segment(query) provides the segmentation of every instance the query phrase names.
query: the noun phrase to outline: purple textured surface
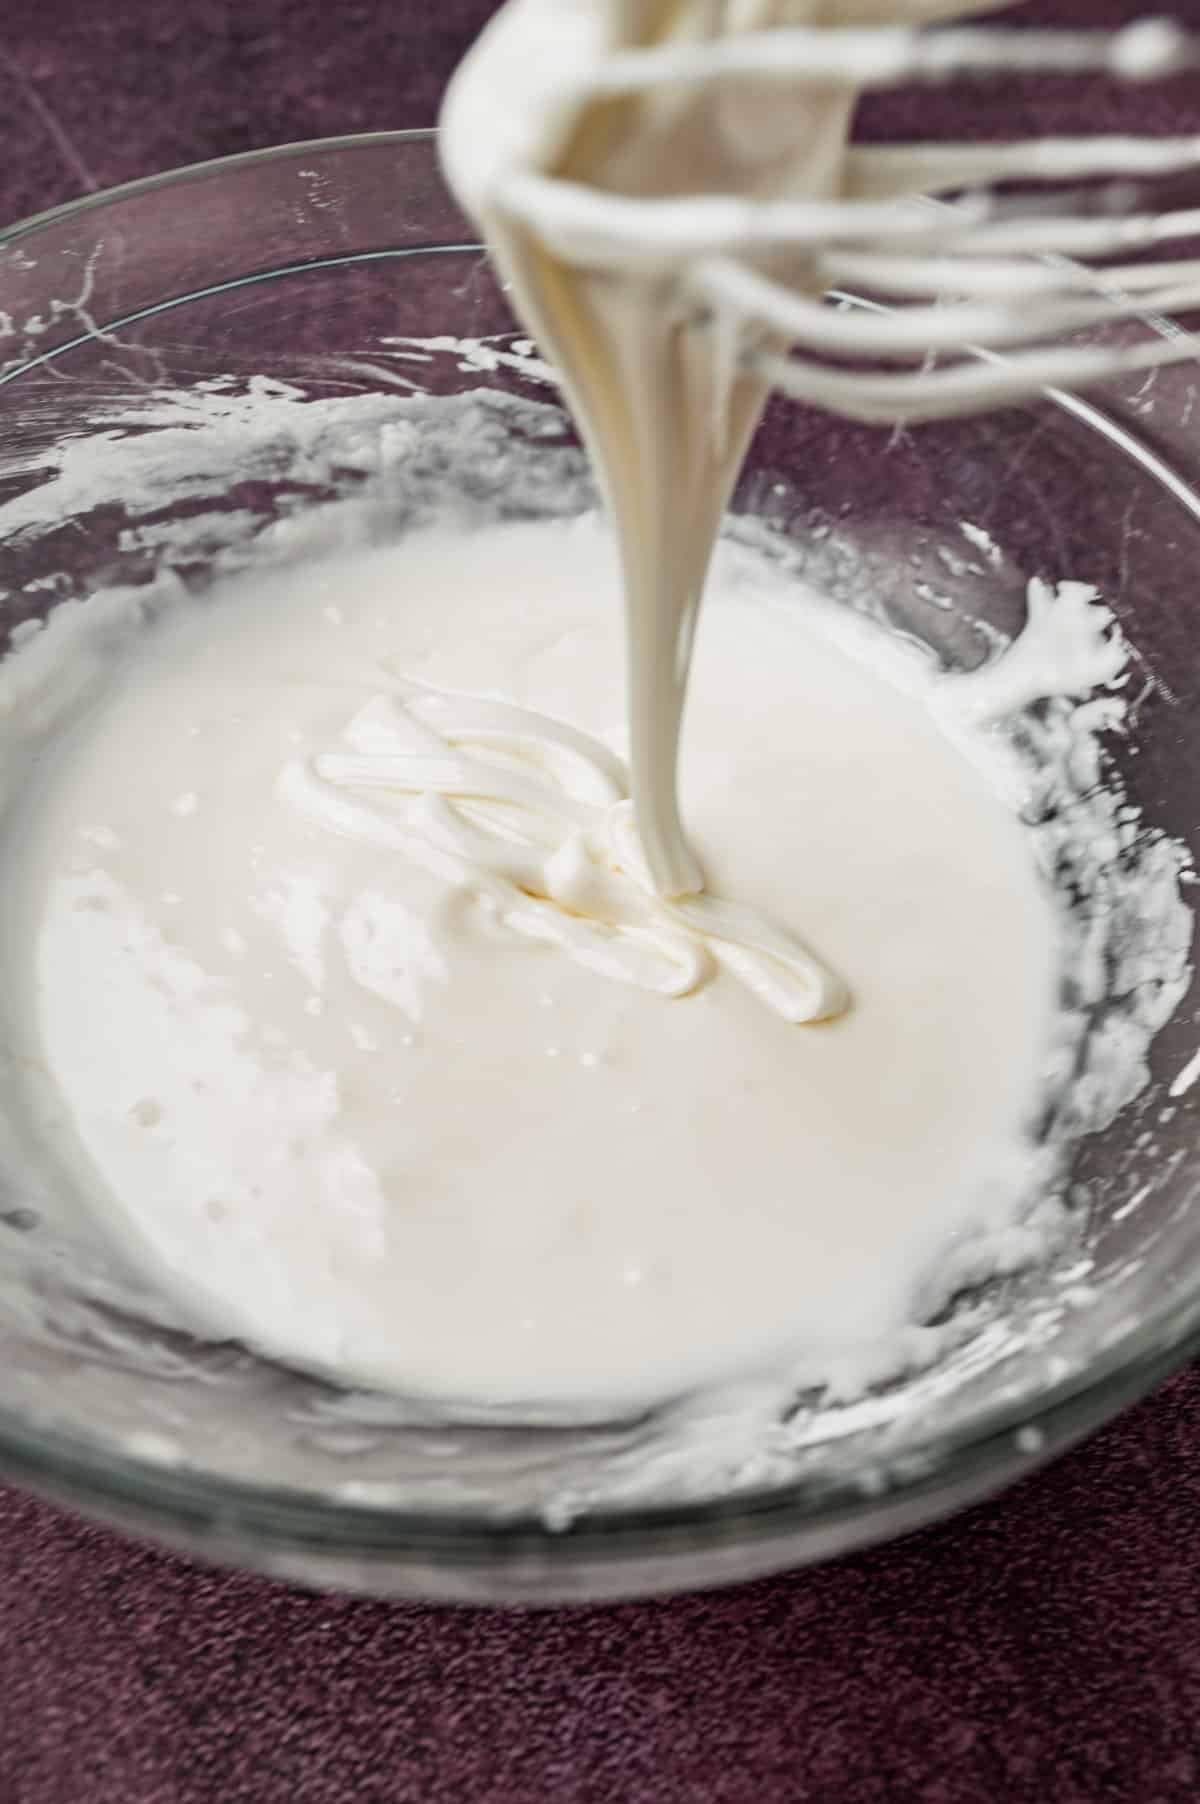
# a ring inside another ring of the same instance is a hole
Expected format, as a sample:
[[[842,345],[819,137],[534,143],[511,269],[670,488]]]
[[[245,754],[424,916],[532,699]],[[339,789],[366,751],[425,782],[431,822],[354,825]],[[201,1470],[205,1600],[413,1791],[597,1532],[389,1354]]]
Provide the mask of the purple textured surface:
[[[0,1804],[538,1804],[549,1801],[866,1804],[1195,1804],[1200,1785],[1200,1381],[1188,1372],[1055,1467],[956,1522],[820,1571],[676,1602],[535,1615],[439,1611],[306,1596],[260,1580],[216,1574],[134,1546],[11,1491],[0,1490]],[[0,216],[14,217],[93,188],[197,159],[306,136],[431,123],[447,71],[490,7],[487,0],[238,0],[165,8],[150,0],[6,0],[0,49]],[[1118,98],[1048,86],[944,118],[948,131],[1197,129],[1195,82]],[[1135,9],[1103,0],[1040,1],[1023,16],[1072,24],[1116,22]],[[874,102],[865,123],[872,136],[901,136],[927,122],[928,100]],[[1200,26],[1200,0],[1186,0],[1174,13]]]

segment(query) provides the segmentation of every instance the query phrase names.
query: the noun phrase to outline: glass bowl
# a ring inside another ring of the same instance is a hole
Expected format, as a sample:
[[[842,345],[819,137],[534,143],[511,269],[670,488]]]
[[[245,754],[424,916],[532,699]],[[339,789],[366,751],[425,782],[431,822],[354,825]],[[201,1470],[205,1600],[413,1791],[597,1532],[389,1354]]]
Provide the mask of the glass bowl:
[[[13,1479],[110,1522],[196,1554],[318,1585],[463,1601],[578,1600],[651,1593],[747,1578],[901,1533],[993,1491],[1084,1434],[1185,1359],[1200,1338],[1200,1086],[1187,1083],[1200,1013],[1193,987],[1157,1038],[1146,1088],[1077,1159],[1071,1236],[1053,1263],[985,1287],[978,1327],[947,1360],[846,1407],[830,1396],[800,1397],[789,1414],[788,1460],[645,1494],[639,1461],[663,1425],[655,1416],[583,1429],[441,1422],[400,1399],[346,1395],[231,1346],[198,1344],[88,1287],[89,1250],[56,1237],[52,1206],[14,1155],[0,1169],[0,1464]],[[200,592],[215,573],[250,562],[267,536],[338,505],[386,535],[404,530],[394,453],[409,395],[478,391],[485,426],[517,395],[543,403],[512,512],[538,512],[578,447],[481,251],[441,185],[430,133],[340,139],[232,158],[124,187],[41,215],[0,237],[0,606],[19,645],[51,607],[107,586],[175,579]],[[1061,395],[977,420],[892,433],[853,427],[774,401],[734,502],[787,534],[814,585],[847,602],[869,590],[878,617],[962,667],[1020,626],[1028,577],[1085,578],[1102,590],[1135,648],[1145,682],[1125,736],[1110,740],[1111,767],[1158,830],[1200,847],[1200,627],[1192,573],[1200,562],[1200,417],[1194,368],[1182,364],[1081,402]],[[684,1399],[673,1420],[698,1435],[706,1425]]]

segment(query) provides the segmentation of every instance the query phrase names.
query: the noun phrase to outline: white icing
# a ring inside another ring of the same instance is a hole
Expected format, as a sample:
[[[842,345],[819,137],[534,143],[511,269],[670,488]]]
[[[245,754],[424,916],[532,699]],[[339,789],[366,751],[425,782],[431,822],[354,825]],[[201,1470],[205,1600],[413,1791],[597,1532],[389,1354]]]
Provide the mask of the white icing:
[[[823,608],[813,596],[811,627],[859,665],[882,659],[881,680],[924,696],[963,751],[982,758],[987,778],[1026,808],[1038,864],[1060,884],[1060,955],[1087,975],[1059,1016],[1047,1090],[1052,1141],[1065,1153],[1145,1083],[1145,1060],[1154,1033],[1185,988],[1191,920],[1179,894],[1180,850],[1148,833],[1104,769],[1102,736],[1124,713],[1123,690],[1102,690],[1098,698],[1051,697],[1002,731],[974,720],[983,674],[964,683],[967,719],[956,721],[952,677],[930,688],[928,667],[859,625],[844,608]],[[554,410],[480,395],[462,401],[362,397],[348,402],[304,404],[284,391],[247,397],[217,392],[145,402],[161,421],[180,428],[155,480],[136,436],[79,438],[68,452],[75,493],[150,509],[179,483],[191,496],[220,496],[231,478],[303,471],[305,481],[330,482],[331,471],[352,468],[359,497],[280,524],[254,548],[230,535],[228,563],[257,555],[269,613],[273,585],[291,586],[288,571],[272,575],[270,559],[332,555],[453,503],[459,493],[483,494],[483,518],[518,495],[535,513],[573,513],[588,495],[575,460],[547,447],[558,442],[561,420]],[[982,1304],[930,1326],[928,1318],[957,1286],[1044,1261],[1062,1234],[1065,1214],[1053,1201],[1014,1223],[1012,1188],[1006,1203],[948,1256],[931,1256],[925,1281],[905,1311],[908,1324],[877,1334],[867,1290],[857,1291],[852,1317],[837,1325],[852,1336],[870,1320],[866,1344],[807,1350],[748,1387],[706,1392],[648,1427],[580,1455],[572,1478],[551,1460],[527,1493],[557,1522],[589,1503],[680,1495],[788,1478],[842,1436],[908,1419],[1014,1350],[1048,1344],[1074,1303],[1072,1286],[1018,1316]],[[184,521],[175,547],[155,545],[161,575],[153,584],[57,609],[0,669],[0,768],[10,809],[48,735],[61,734],[88,694],[119,678],[149,619],[205,634],[204,619],[169,573],[170,555],[193,556]],[[20,1236],[0,1284],[0,1309],[88,1361],[221,1386],[232,1421],[254,1370],[243,1371],[218,1352],[162,1345],[55,1291],[52,1311],[34,1290],[16,1288],[39,1236]],[[330,1021],[307,1012],[321,939],[319,907],[305,886],[272,887],[266,912],[247,933],[213,921],[212,954],[233,970],[240,946],[269,931],[290,949],[303,1034]],[[403,1020],[406,993],[370,953],[370,912],[360,908],[335,942],[371,1008],[376,999],[387,1023],[376,1035],[354,1018],[347,1038],[378,1067],[382,1047],[395,1059],[414,1053],[420,1027]],[[357,1445],[389,1425],[429,1419],[418,1408],[382,1398],[347,1397],[309,1406]],[[188,836],[212,826],[201,774],[163,773],[163,817]],[[45,1209],[66,1207],[72,1192],[103,1231],[109,1250],[139,1246],[148,1257],[144,1234],[117,1220],[77,1169]],[[414,1472],[376,1486],[379,1501],[472,1497],[472,1477],[448,1468],[444,1482]],[[356,666],[352,682],[314,740],[315,753],[335,743],[357,709],[396,677]],[[1099,682],[1113,666],[1103,634],[1106,615],[1077,597],[1067,610]],[[116,1283],[110,1266],[100,1294],[143,1316],[177,1297],[182,1274],[160,1271],[153,1296]],[[767,588],[788,574],[788,545],[754,522],[732,523],[756,556],[768,559]],[[81,850],[96,865],[119,855],[109,806],[85,812]],[[68,1216],[62,1226],[75,1287],[95,1284],[82,1254],[84,1223]],[[865,574],[842,567],[838,590],[851,607],[872,608]],[[330,644],[347,632],[343,595],[321,597],[320,609]],[[563,982],[590,981],[622,1002],[640,1004],[640,992],[593,977],[566,961]],[[488,686],[478,672],[447,666],[432,677],[443,686]],[[820,1410],[789,1408],[798,1384],[828,1387]],[[688,1000],[644,1002],[659,1015],[686,1017],[708,991]],[[733,1266],[723,1275],[715,1316],[738,1299]],[[208,1299],[202,1325],[228,1324],[228,1301]],[[567,710],[561,691],[526,698],[560,718]],[[620,709],[581,724],[594,739],[619,719]],[[170,802],[194,792],[200,804],[189,816],[170,814]],[[864,1396],[864,1388],[910,1373],[902,1389]],[[163,1124],[128,1122],[134,1141],[153,1139]],[[128,1098],[130,1108],[162,1100],[145,1084]],[[756,1034],[773,1019],[744,996]],[[27,1187],[37,1167],[36,1148],[20,1156]],[[544,1067],[607,1076],[604,1064]],[[60,524],[51,496],[41,503],[47,528]],[[988,678],[997,694],[1005,660],[998,654]],[[778,1026],[792,1052],[809,1037]],[[723,1007],[743,992],[723,975]],[[480,1402],[458,1403],[458,1414],[486,1414]],[[296,749],[281,745],[275,777]],[[62,1122],[48,1124],[52,1144],[60,1143]],[[10,1096],[18,1096],[19,1066],[11,1072]],[[815,1035],[842,1034],[855,1018]]]
[[[204,1327],[349,1380],[481,1405],[595,1408],[654,1399],[769,1359],[835,1359],[902,1326],[930,1267],[962,1232],[1010,1221],[1043,1170],[1023,1131],[1037,1100],[1053,993],[1054,923],[1024,830],[939,729],[924,697],[893,684],[808,624],[793,583],[747,552],[727,556],[699,638],[686,789],[706,863],[761,919],[807,918],[864,983],[858,1006],[837,1026],[797,1035],[793,975],[698,915],[662,906],[622,859],[622,765],[606,738],[622,712],[612,553],[595,526],[582,523],[412,535],[398,551],[291,570],[161,624],[70,736],[21,817],[23,883],[10,901],[11,943],[36,946],[21,1033],[51,1081],[41,1106],[90,1201]]]
[[[751,910],[707,894],[671,900],[655,895],[633,831],[625,766],[603,743],[546,714],[494,699],[408,682],[369,700],[343,730],[344,749],[289,763],[280,779],[280,793],[295,809],[334,832],[405,856],[471,890],[514,932],[554,944],[584,965],[668,997],[688,995],[708,976],[714,959],[734,971],[782,1018],[796,1023],[835,1016],[846,1006],[843,988],[789,933]],[[385,804],[402,797],[401,812]]]

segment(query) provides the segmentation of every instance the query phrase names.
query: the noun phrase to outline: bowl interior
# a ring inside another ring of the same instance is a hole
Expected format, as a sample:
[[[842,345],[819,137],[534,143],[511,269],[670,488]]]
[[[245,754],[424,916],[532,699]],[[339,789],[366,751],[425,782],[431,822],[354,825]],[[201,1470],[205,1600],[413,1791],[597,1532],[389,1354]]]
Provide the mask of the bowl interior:
[[[1196,1328],[1200,1090],[1182,1082],[1197,1045],[1194,987],[1156,1039],[1147,1085],[1108,1128],[1084,1142],[1075,1164],[1070,1231],[1054,1264],[989,1286],[953,1358],[847,1407],[819,1395],[795,1400],[786,1455],[764,1471],[745,1459],[646,1497],[637,1473],[663,1423],[650,1417],[582,1431],[440,1422],[403,1400],[348,1395],[227,1346],[198,1345],[155,1323],[152,1302],[116,1298],[88,1283],[94,1250],[72,1240],[22,1165],[16,1105],[0,1194],[0,1341],[6,1372],[0,1459],[44,1484],[187,1538],[223,1525],[238,1556],[312,1575],[331,1546],[364,1551],[364,1584],[409,1560],[400,1588],[447,1589],[456,1563],[476,1572],[538,1557],[561,1575],[587,1535],[619,1569],[665,1536],[688,1550],[687,1573],[638,1579],[641,1588],[723,1574],[730,1539],[751,1545],[737,1572],[822,1553],[902,1524],[894,1500],[910,1496],[909,1522],[1006,1475],[1108,1410],[1184,1349]],[[476,395],[478,429],[523,438],[522,480],[502,501],[514,515],[554,511],[559,474],[582,459],[550,378],[520,334],[491,270],[442,191],[428,138],[383,137],[234,160],[48,216],[0,245],[0,318],[11,322],[0,379],[0,624],[20,641],[52,608],[105,587],[180,581],[199,596],[214,578],[266,554],[303,556],[309,525],[402,536],[419,500],[395,453],[416,395]],[[1126,733],[1108,738],[1110,771],[1159,834],[1199,848],[1200,666],[1193,578],[1200,556],[1194,376],[1182,365],[1078,407],[1049,400],[975,421],[883,433],[772,402],[733,504],[783,533],[812,585],[930,647],[945,664],[970,669],[1022,624],[1028,578],[1086,579],[1110,602],[1135,649],[1138,693]],[[708,1430],[682,1403],[671,1421],[682,1446]],[[560,1532],[590,1496],[603,1508]]]

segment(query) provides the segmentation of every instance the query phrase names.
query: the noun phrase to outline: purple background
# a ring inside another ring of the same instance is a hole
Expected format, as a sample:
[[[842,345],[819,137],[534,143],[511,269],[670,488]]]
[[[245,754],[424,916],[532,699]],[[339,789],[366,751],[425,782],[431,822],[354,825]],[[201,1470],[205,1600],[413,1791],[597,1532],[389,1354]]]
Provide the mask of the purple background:
[[[135,1547],[11,1491],[0,1490],[0,1804],[538,1804],[547,1801],[866,1804],[1197,1804],[1200,1782],[1200,1380],[1189,1372],[1047,1472],[952,1524],[827,1568],[720,1594],[647,1605],[530,1615],[440,1611],[307,1596],[260,1580],[220,1575]],[[172,165],[289,139],[432,122],[444,77],[490,7],[487,0],[201,0],[177,8],[136,0],[6,0],[0,15],[0,215],[9,218]],[[971,108],[946,128],[1008,134],[1027,128],[1197,130],[1200,83],[1109,98],[1052,85]],[[1025,16],[1074,24],[1117,22],[1137,9],[1093,0],[1031,6]],[[866,127],[885,137],[927,125],[928,101],[875,102]],[[1180,0],[1175,15],[1200,26],[1200,0]]]

